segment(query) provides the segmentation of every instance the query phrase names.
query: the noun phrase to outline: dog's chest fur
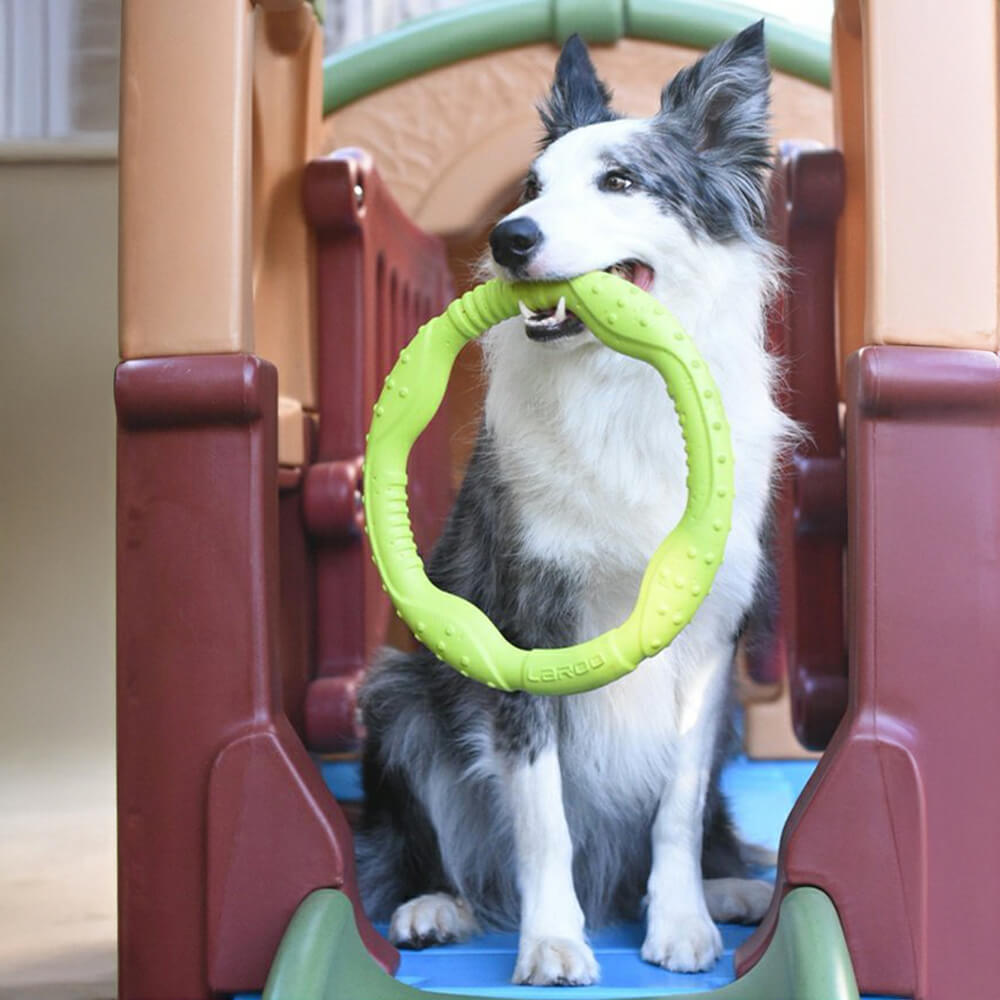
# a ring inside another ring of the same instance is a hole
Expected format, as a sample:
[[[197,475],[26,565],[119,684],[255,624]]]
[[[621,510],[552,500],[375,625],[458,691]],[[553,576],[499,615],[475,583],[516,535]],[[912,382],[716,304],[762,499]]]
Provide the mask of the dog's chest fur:
[[[679,424],[659,375],[645,364],[620,356],[594,342],[569,350],[536,345],[525,338],[516,320],[494,331],[486,348],[490,375],[485,417],[497,450],[498,465],[515,507],[521,546],[531,556],[556,565],[576,580],[580,597],[578,641],[619,625],[632,609],[649,556],[680,518],[686,502],[686,464]],[[726,657],[741,619],[752,600],[761,558],[760,534],[767,509],[775,456],[788,425],[771,400],[772,362],[763,348],[761,306],[767,274],[759,263],[755,274],[729,283],[736,292],[724,303],[699,313],[698,302],[674,304],[718,382],[732,431],[736,486],[733,523],[724,558],[712,590],[692,622],[667,650],[612,686],[564,699],[560,717],[560,757],[568,787],[594,802],[631,803],[642,811],[653,807],[669,775],[674,746],[691,724],[690,712],[716,709],[718,692],[703,692],[706,659]],[[758,263],[748,256],[735,266]]]

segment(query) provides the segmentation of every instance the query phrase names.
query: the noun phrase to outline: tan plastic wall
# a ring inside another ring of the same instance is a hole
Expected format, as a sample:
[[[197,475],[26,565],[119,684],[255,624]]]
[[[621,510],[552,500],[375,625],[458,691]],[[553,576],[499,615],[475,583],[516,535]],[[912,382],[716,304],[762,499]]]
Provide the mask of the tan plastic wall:
[[[842,4],[835,15],[833,25],[833,86],[836,132],[836,145],[843,151],[845,166],[845,198],[837,235],[837,310],[839,367],[841,374],[847,357],[864,345],[867,271],[866,196],[866,162],[864,106],[863,54],[859,11],[850,11]]]
[[[253,12],[248,0],[172,0],[168,3],[124,0],[120,139],[121,187],[120,351],[123,358],[248,350],[253,347],[250,307],[250,77]]]
[[[456,241],[475,233],[501,209],[534,153],[540,132],[535,106],[549,87],[558,50],[552,45],[539,44],[473,58],[420,76],[369,95],[326,118],[322,143],[324,151],[349,144],[369,149],[396,198],[421,226]],[[656,110],[661,87],[675,72],[701,54],[695,50],[654,42],[625,39],[612,46],[592,46],[595,66],[615,91],[615,104],[630,114],[650,114]],[[831,94],[823,88],[777,73],[774,86],[774,121],[777,138],[813,138],[828,144],[834,139]]]
[[[865,219],[865,302],[864,339],[872,344],[911,344],[994,350],[998,349],[998,201],[997,6],[980,0],[914,5],[908,0],[839,0],[836,27],[840,130],[848,155],[849,209]],[[859,278],[849,263],[841,299],[846,324],[845,344],[856,345]],[[858,236],[858,215],[847,216],[843,254],[851,254]],[[866,168],[860,171],[859,145],[864,142]],[[854,189],[864,184],[864,197]]]
[[[302,209],[301,180],[304,165],[318,152],[322,114],[322,31],[310,6],[301,2],[284,11],[257,11],[253,60],[253,242],[252,281],[256,353],[278,366],[280,393],[311,409],[316,406],[314,262],[312,240]]]

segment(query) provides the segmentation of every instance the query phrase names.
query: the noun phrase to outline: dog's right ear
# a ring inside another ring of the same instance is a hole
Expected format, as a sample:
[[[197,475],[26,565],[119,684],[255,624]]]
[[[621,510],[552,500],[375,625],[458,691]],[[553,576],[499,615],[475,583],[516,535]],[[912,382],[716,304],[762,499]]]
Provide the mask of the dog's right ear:
[[[598,77],[586,45],[578,34],[573,34],[566,42],[558,59],[553,84],[548,98],[538,109],[546,132],[541,145],[546,146],[575,128],[615,119],[617,115],[610,107],[611,91]]]

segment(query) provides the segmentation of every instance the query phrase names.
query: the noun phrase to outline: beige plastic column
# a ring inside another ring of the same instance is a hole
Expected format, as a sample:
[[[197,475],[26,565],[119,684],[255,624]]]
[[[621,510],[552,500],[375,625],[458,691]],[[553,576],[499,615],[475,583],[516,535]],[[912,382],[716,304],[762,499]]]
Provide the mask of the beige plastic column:
[[[866,230],[866,168],[863,57],[860,10],[857,0],[838,3],[832,27],[832,76],[837,147],[843,152],[846,178],[844,204],[837,231],[837,300],[839,367],[841,373],[847,357],[864,345],[867,266]]]
[[[315,313],[313,245],[302,207],[301,178],[306,163],[318,152],[322,113],[322,32],[311,5],[300,0],[263,0],[258,5],[255,33],[253,80],[253,248],[252,275],[256,352],[278,367],[282,428],[289,443],[302,447],[301,410],[315,408]],[[298,432],[285,428],[286,414],[293,413],[298,403]],[[291,457],[283,447],[282,461]]]
[[[880,344],[910,344],[993,350],[998,349],[998,133],[996,4],[979,0],[954,0],[950,3],[921,4],[918,12],[909,0],[839,0],[837,21],[839,110],[848,117],[844,140],[855,134],[858,105],[847,100],[857,92],[857,33],[863,55],[867,220],[865,341]],[[853,156],[848,162],[848,186],[860,183]]]
[[[123,358],[253,350],[249,279],[250,219],[249,183],[252,8],[249,0],[172,0],[168,3],[124,0],[120,148],[120,350]]]

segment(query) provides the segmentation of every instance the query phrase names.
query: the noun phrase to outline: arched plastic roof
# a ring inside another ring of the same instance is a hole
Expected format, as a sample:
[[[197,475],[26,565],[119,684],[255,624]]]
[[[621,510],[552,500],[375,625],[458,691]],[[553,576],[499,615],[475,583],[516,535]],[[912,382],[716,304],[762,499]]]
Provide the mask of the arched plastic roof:
[[[519,46],[547,42],[561,44],[572,32],[579,32],[588,42],[609,44],[624,37],[666,42],[703,49],[710,47],[765,15],[750,8],[713,0],[484,0],[428,15],[338,52],[324,61],[324,115],[370,93],[410,77],[472,57]],[[769,15],[766,22],[767,48],[774,69],[828,87],[830,82],[830,38]]]

